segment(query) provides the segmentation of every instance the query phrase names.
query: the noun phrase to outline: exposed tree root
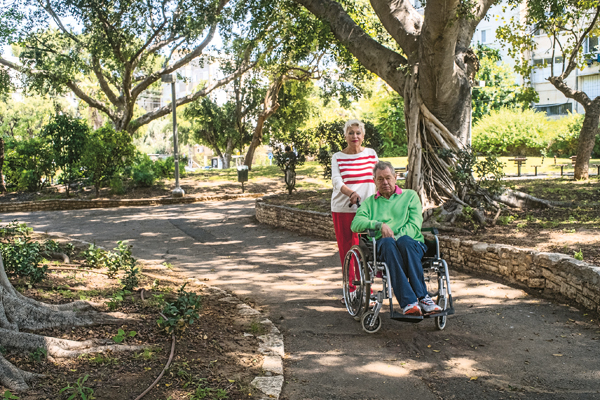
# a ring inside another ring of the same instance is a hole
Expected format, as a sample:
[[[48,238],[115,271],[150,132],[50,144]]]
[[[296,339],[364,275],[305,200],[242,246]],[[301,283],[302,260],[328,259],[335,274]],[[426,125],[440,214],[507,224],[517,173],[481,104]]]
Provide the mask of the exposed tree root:
[[[29,298],[16,291],[8,279],[0,256],[0,346],[8,350],[22,352],[33,352],[40,348],[46,350],[48,357],[53,358],[75,357],[91,353],[135,351],[144,348],[143,346],[132,346],[109,344],[110,342],[97,340],[75,341],[43,336],[21,331],[64,327],[85,326],[104,324],[120,324],[126,321],[121,313],[80,312],[92,308],[90,303],[79,301],[73,303],[61,305],[50,305]],[[29,389],[29,381],[42,376],[21,370],[0,356],[0,384],[14,391],[21,391]]]
[[[540,199],[522,192],[516,191],[506,188],[502,193],[495,197],[496,200],[511,207],[518,208],[541,208],[564,207],[572,207],[577,205],[573,202],[553,201]]]

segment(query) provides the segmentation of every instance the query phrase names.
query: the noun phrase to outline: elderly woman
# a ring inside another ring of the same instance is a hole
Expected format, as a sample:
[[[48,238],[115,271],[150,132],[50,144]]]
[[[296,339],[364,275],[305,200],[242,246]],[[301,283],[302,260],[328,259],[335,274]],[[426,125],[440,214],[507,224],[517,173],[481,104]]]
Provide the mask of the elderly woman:
[[[358,235],[352,232],[350,228],[357,209],[356,203],[374,194],[376,190],[372,172],[374,165],[379,161],[376,153],[373,149],[362,147],[365,135],[364,124],[360,121],[352,118],[344,125],[344,136],[347,146],[341,151],[334,154],[331,162],[333,190],[331,203],[332,217],[342,265],[347,252],[354,244],[358,244]],[[352,276],[353,269],[349,272]],[[354,278],[350,276],[350,282]]]

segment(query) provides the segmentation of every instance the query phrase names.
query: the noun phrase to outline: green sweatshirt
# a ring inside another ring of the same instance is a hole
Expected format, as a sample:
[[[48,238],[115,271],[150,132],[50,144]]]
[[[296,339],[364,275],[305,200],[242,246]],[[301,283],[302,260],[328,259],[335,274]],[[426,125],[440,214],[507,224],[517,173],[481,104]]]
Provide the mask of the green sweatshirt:
[[[373,195],[364,200],[358,209],[351,225],[352,232],[362,232],[370,229],[378,231],[376,239],[381,238],[381,226],[383,222],[388,225],[394,233],[395,239],[407,235],[417,241],[424,243],[424,239],[421,233],[421,228],[423,220],[422,215],[422,206],[419,198],[416,192],[412,190],[403,190],[398,194],[400,188],[397,188],[395,193],[388,199],[380,195]]]

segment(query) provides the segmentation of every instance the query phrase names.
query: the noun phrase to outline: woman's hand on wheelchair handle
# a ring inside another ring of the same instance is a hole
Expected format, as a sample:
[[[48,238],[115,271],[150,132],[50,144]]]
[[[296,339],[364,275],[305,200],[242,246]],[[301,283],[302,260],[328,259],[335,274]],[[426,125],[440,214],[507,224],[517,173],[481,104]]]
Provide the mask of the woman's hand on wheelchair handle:
[[[383,238],[390,237],[394,238],[394,234],[390,227],[386,224],[384,222],[381,226],[382,239]]]
[[[350,205],[358,204],[361,201],[361,197],[355,192],[353,192],[349,197],[350,201]]]

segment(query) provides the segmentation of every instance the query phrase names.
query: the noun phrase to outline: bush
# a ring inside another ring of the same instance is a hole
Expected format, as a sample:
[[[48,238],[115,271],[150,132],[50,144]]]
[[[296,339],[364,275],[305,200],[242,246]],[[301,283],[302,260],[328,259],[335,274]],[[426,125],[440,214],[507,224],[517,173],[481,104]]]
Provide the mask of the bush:
[[[507,156],[515,155],[530,156],[539,156],[545,152],[550,140],[550,124],[544,113],[537,113],[532,110],[523,111],[505,108],[497,111],[492,111],[490,115],[483,117],[477,125],[473,127],[472,136],[472,142],[473,150],[485,154],[493,154]]]
[[[178,297],[174,303],[166,303],[162,311],[162,315],[166,318],[161,317],[157,322],[158,326],[168,334],[172,333],[176,330],[181,332],[185,330],[187,326],[192,324],[199,319],[199,314],[198,312],[201,306],[201,297],[193,292],[186,292],[185,290],[186,283],[178,290]]]
[[[110,179],[109,184],[109,186],[111,190],[111,193],[118,195],[126,194],[124,193],[126,192],[122,178],[119,176],[114,176]]]
[[[139,154],[136,158],[136,162],[132,169],[132,178],[134,183],[139,186],[146,187],[151,187],[156,179],[153,161],[145,154]]]
[[[55,167],[53,163],[52,150],[51,144],[47,138],[41,137],[34,137],[34,138],[18,141],[14,139],[6,139],[6,150],[4,167],[4,171],[8,185],[13,186],[16,190],[31,191],[39,190],[50,183],[50,179],[54,175]]]
[[[153,162],[152,168],[156,179],[170,178],[174,178],[174,172],[175,168],[174,157],[170,156],[163,160],[159,159]],[[185,172],[185,163],[183,158],[181,158],[179,164],[179,175],[180,177],[184,176]]]
[[[65,186],[67,195],[69,195],[70,185],[83,177],[80,168],[80,163],[89,134],[89,128],[85,122],[81,119],[71,117],[67,115],[57,115],[42,129],[41,136],[46,137],[50,142],[52,147],[55,166],[61,170],[61,181]]]
[[[90,137],[86,144],[82,163],[85,167],[87,175],[94,186],[97,196],[101,186],[107,183],[127,166],[130,165],[135,153],[135,147],[132,142],[132,138],[128,133],[123,131],[117,132],[110,126],[106,125],[90,134]]]
[[[39,263],[43,260],[41,254],[42,246],[37,242],[32,242],[26,237],[18,237],[11,243],[4,243],[0,244],[0,250],[2,253],[5,269],[8,276],[14,276],[28,279],[30,283],[35,283],[39,282],[45,278],[48,266],[39,267]]]

